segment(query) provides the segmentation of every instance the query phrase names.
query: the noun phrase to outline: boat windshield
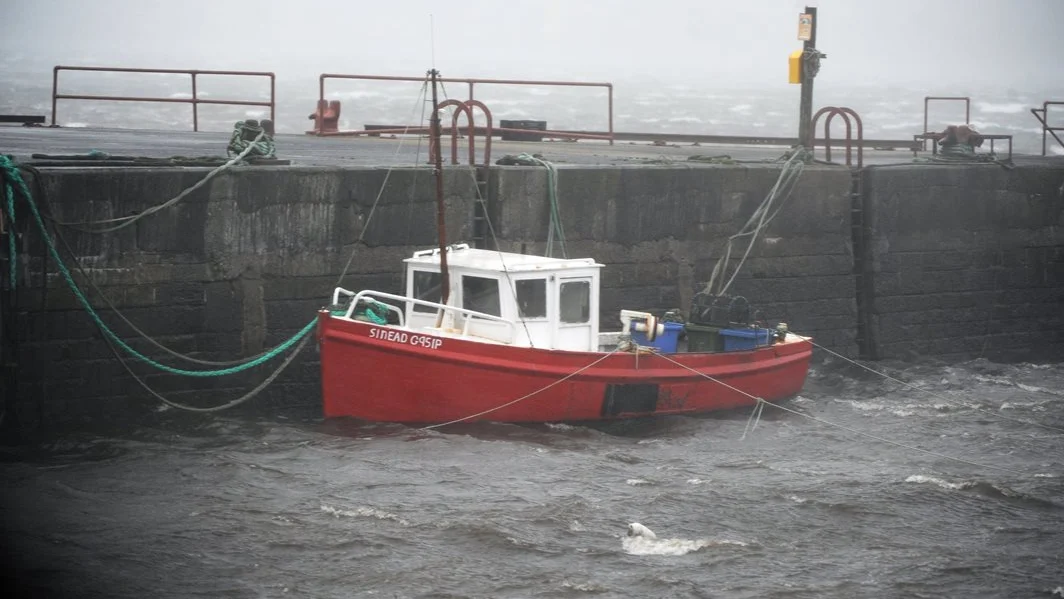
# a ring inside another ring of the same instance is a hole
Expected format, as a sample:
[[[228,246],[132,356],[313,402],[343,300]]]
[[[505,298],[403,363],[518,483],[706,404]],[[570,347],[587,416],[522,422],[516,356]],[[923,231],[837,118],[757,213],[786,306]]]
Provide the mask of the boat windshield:
[[[543,318],[547,316],[546,305],[546,279],[527,279],[525,280],[517,280],[515,283],[517,300],[519,309],[520,318]]]
[[[465,275],[462,279],[462,286],[463,308],[501,317],[499,285],[499,281],[495,279],[475,276]]]
[[[590,318],[590,283],[586,281],[571,281],[560,284],[560,309],[561,323],[587,323]]]
[[[437,272],[421,271],[415,270],[413,273],[413,297],[417,299],[434,302],[440,302],[442,297],[441,290],[441,274]],[[415,312],[427,312],[432,313],[438,311],[433,307],[416,304],[412,307]]]

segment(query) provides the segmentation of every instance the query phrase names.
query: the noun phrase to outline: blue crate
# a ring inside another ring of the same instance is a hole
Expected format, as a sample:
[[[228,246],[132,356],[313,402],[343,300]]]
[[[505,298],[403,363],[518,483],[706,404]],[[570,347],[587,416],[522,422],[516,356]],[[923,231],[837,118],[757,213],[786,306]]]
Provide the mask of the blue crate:
[[[652,347],[656,348],[663,353],[676,353],[680,334],[684,330],[684,325],[680,323],[670,322],[663,322],[665,330],[653,341],[648,341],[645,333],[632,330],[631,333],[632,341],[641,346]]]
[[[724,342],[724,351],[738,351],[751,350],[761,346],[765,346],[769,344],[769,337],[770,331],[767,329],[760,329],[747,328],[745,329],[721,329],[719,333]]]

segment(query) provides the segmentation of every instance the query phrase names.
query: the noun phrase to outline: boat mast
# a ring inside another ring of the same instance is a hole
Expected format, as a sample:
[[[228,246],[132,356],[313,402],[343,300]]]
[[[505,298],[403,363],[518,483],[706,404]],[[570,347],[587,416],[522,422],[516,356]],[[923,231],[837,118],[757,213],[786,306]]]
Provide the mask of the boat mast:
[[[447,305],[449,298],[449,274],[447,262],[445,218],[445,210],[443,196],[442,154],[441,147],[441,128],[438,110],[438,102],[436,85],[439,72],[435,69],[431,69],[429,73],[431,77],[432,89],[432,112],[430,124],[431,136],[430,147],[435,148],[434,157],[434,171],[436,190],[437,212],[437,230],[438,234],[441,277],[441,303]],[[441,326],[438,321],[437,326]]]

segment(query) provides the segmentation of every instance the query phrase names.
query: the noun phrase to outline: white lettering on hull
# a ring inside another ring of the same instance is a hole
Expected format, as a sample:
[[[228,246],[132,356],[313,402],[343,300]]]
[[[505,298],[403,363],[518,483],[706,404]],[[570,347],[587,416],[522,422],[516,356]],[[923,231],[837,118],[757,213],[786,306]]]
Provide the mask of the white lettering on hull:
[[[443,339],[426,335],[413,334],[403,331],[381,328],[372,328],[369,333],[370,338],[383,340],[396,343],[407,344],[417,347],[421,347],[434,350],[439,349],[443,343]]]

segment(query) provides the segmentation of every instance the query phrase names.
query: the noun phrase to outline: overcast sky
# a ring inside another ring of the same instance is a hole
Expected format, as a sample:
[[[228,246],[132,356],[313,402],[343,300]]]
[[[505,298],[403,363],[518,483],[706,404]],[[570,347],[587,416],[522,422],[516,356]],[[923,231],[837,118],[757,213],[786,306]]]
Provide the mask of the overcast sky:
[[[200,0],[3,0],[4,14],[0,22],[0,51],[7,68],[47,68],[54,64],[267,70],[289,79],[313,78],[322,72],[419,75],[434,62],[446,76],[578,78],[613,81],[645,78],[713,85],[773,83],[785,80],[787,54],[797,48],[797,15],[805,3],[792,0],[394,0],[258,0],[252,1]],[[818,81],[834,84],[858,83],[997,82],[1004,86],[1031,89],[1059,88],[1064,79],[1064,0],[819,0],[819,48],[829,56]]]

